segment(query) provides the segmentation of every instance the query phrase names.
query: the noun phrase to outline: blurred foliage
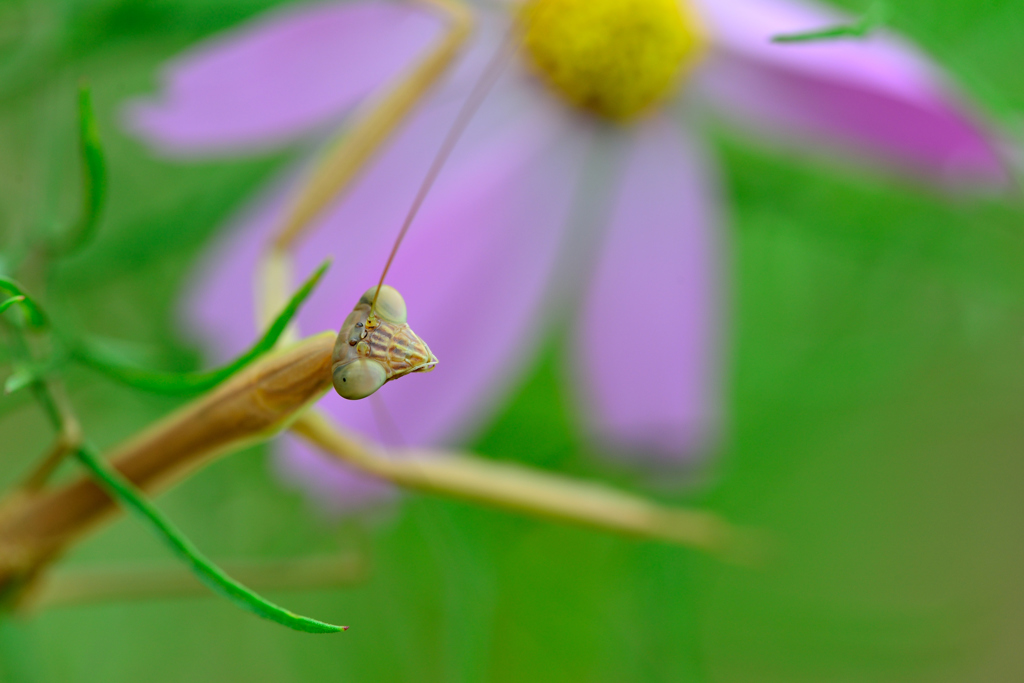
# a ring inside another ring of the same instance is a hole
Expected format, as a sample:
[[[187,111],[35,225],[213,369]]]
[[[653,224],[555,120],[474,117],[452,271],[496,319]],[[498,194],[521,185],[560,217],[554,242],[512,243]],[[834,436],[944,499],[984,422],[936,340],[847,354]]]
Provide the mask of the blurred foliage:
[[[222,460],[161,499],[160,505],[214,557],[301,555],[357,544],[372,552],[372,578],[351,589],[289,594],[288,605],[354,625],[347,635],[326,640],[291,634],[210,598],[67,608],[0,625],[0,681],[299,681],[319,677],[350,681],[1016,681],[1024,678],[1024,556],[1021,545],[1024,419],[1024,211],[1017,196],[1004,200],[952,199],[888,178],[778,155],[723,134],[719,142],[731,205],[733,359],[728,390],[732,435],[712,482],[689,497],[777,537],[773,560],[760,568],[729,566],[660,544],[633,542],[442,501],[411,497],[399,509],[329,524],[273,479],[260,448]],[[284,163],[286,156],[186,165],[161,162],[119,131],[117,106],[128,96],[154,89],[160,63],[196,40],[266,9],[266,0],[2,0],[0,21],[0,252],[25,233],[68,223],[81,205],[75,145],[75,82],[89,78],[107,151],[110,183],[106,217],[94,244],[39,284],[52,314],[86,331],[133,341],[166,367],[188,371],[201,365],[201,351],[177,327],[178,295],[194,260],[228,216]],[[890,23],[922,44],[1013,134],[1024,105],[1024,0],[895,0],[886,5]],[[563,388],[562,345],[556,340],[476,447],[485,454],[645,486],[608,471],[579,439]],[[177,405],[177,399],[141,394],[81,368],[68,377],[72,397],[89,432],[103,447],[115,443]],[[30,404],[16,396],[0,398],[0,485],[14,482],[48,443],[43,419]],[[75,550],[67,563],[166,557],[163,549],[136,521],[124,518]],[[841,3],[862,14],[870,1]]]

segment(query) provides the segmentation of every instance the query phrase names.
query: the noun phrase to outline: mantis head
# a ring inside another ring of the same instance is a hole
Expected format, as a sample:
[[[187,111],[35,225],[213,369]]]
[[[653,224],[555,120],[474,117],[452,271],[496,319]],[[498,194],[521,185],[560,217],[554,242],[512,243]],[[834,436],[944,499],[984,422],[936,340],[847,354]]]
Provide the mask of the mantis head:
[[[405,302],[397,290],[387,285],[382,285],[377,295],[377,287],[371,287],[360,299],[343,324],[336,342],[332,357],[332,370],[333,384],[338,394],[344,398],[354,400],[364,398],[372,394],[386,382],[411,373],[431,371],[439,362],[429,348],[409,327]]]

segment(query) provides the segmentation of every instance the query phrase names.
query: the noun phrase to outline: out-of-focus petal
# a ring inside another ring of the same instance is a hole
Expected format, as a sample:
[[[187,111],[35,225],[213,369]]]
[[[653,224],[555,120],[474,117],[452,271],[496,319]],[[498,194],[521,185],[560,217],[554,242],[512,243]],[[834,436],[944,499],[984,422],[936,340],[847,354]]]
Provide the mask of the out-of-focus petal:
[[[698,77],[697,87],[725,116],[765,134],[801,144],[835,146],[854,156],[896,164],[936,180],[952,183],[1004,185],[1009,179],[998,140],[939,73],[938,69],[915,48],[886,31],[878,31],[867,38],[780,44],[770,42],[772,35],[805,31],[851,22],[852,18],[821,6],[793,0],[703,0],[700,4],[712,32],[716,48]]]
[[[576,177],[585,134],[570,126],[565,112],[545,100],[527,98],[515,87],[494,93],[470,127],[423,208],[387,279],[406,296],[411,327],[426,340],[441,362],[435,372],[407,377],[387,385],[372,399],[350,403],[330,393],[319,405],[347,426],[386,443],[423,443],[456,438],[482,419],[509,386],[542,331],[544,293],[555,262]],[[312,234],[297,252],[298,278],[307,274],[328,254],[335,256],[334,266],[298,317],[305,334],[338,327],[364,290],[376,283],[395,235],[460,100],[441,94],[382,155],[346,198],[325,213]],[[246,217],[244,234],[237,232],[214,250],[210,273],[203,279],[192,315],[219,346],[238,351],[255,335],[250,310],[239,316],[237,303],[248,299],[259,248],[284,211],[283,191]],[[317,469],[302,466],[310,458],[307,447],[295,445],[281,455],[296,481],[322,479]],[[372,402],[383,403],[399,432],[381,434]],[[347,491],[337,491],[342,506]]]
[[[157,98],[131,102],[126,112],[128,125],[142,137],[169,155],[205,155],[273,147],[339,118],[350,106],[413,62],[442,31],[442,19],[413,4],[364,0],[357,2],[334,2],[290,6],[270,13],[243,26],[216,37],[169,63],[163,75],[163,87]]]
[[[687,462],[707,448],[718,432],[720,417],[720,228],[716,175],[692,137],[662,116],[637,127],[626,159],[607,234],[583,308],[572,354],[581,380],[577,381],[588,427],[598,445],[623,457],[663,465]]]
[[[315,503],[316,509],[330,516],[363,509],[389,501],[396,496],[396,491],[390,484],[339,464],[298,437],[287,433],[282,438],[281,446],[274,461],[274,470],[278,477],[290,486],[300,489],[310,496]]]

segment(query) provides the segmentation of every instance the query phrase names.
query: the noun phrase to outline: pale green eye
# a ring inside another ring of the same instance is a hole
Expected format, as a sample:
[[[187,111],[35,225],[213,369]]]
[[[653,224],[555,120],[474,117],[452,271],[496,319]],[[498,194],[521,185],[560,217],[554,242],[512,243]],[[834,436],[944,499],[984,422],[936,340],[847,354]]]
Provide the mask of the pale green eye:
[[[385,383],[387,376],[385,368],[378,362],[367,359],[359,359],[354,361],[336,365],[333,370],[333,384],[337,392],[341,397],[352,400],[362,399],[374,393]]]
[[[399,324],[407,323],[407,310],[403,297],[392,287],[388,285],[382,285],[376,302],[375,309],[376,314],[388,321]],[[361,298],[360,303],[369,304],[371,303],[377,290],[376,286],[370,288]]]

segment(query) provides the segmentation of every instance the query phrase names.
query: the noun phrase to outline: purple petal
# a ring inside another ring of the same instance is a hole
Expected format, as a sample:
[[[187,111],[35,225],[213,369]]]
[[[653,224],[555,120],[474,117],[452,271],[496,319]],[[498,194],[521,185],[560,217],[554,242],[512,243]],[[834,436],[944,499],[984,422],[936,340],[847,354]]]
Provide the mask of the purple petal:
[[[162,91],[157,98],[136,101],[126,110],[128,125],[150,143],[170,155],[214,154],[273,147],[338,119],[348,108],[410,64],[441,31],[441,20],[413,5],[367,0],[362,2],[309,4],[284,8],[216,37],[172,61],[164,70]]]
[[[719,220],[715,175],[693,139],[664,117],[658,117],[635,130],[615,202],[607,235],[584,306],[574,350],[587,422],[596,442],[627,457],[665,465],[690,460],[708,447],[719,428],[720,405]]]
[[[697,87],[724,115],[763,134],[796,143],[834,147],[854,156],[897,165],[906,170],[946,183],[1006,185],[1010,177],[997,139],[940,74],[937,68],[916,49],[887,31],[878,31],[867,38],[784,44],[771,43],[772,35],[818,29],[851,22],[853,18],[825,8],[792,0],[707,0],[700,3],[717,47],[700,75]]]
[[[376,397],[397,426],[397,433],[381,433],[371,400],[348,402],[330,393],[320,406],[356,431],[387,443],[429,443],[458,438],[484,419],[517,375],[543,329],[542,304],[561,239],[585,137],[570,127],[562,111],[543,100],[527,101],[515,87],[494,94],[474,121],[425,204],[387,279],[407,298],[411,326],[425,339],[442,362],[435,372],[408,377],[384,387]],[[412,198],[460,101],[441,93],[362,177],[346,200],[328,210],[297,255],[297,277],[303,276],[328,254],[335,254],[334,266],[298,317],[305,333],[337,328],[364,290],[375,283]],[[269,228],[282,216],[285,191],[247,216],[243,233],[237,231],[217,249],[194,314],[202,328],[221,349],[226,342],[234,352],[245,346],[254,336],[250,289],[257,255]],[[306,467],[310,453],[290,447],[282,464],[299,480],[323,488],[320,469]],[[352,494],[350,487],[337,493],[342,503]]]

